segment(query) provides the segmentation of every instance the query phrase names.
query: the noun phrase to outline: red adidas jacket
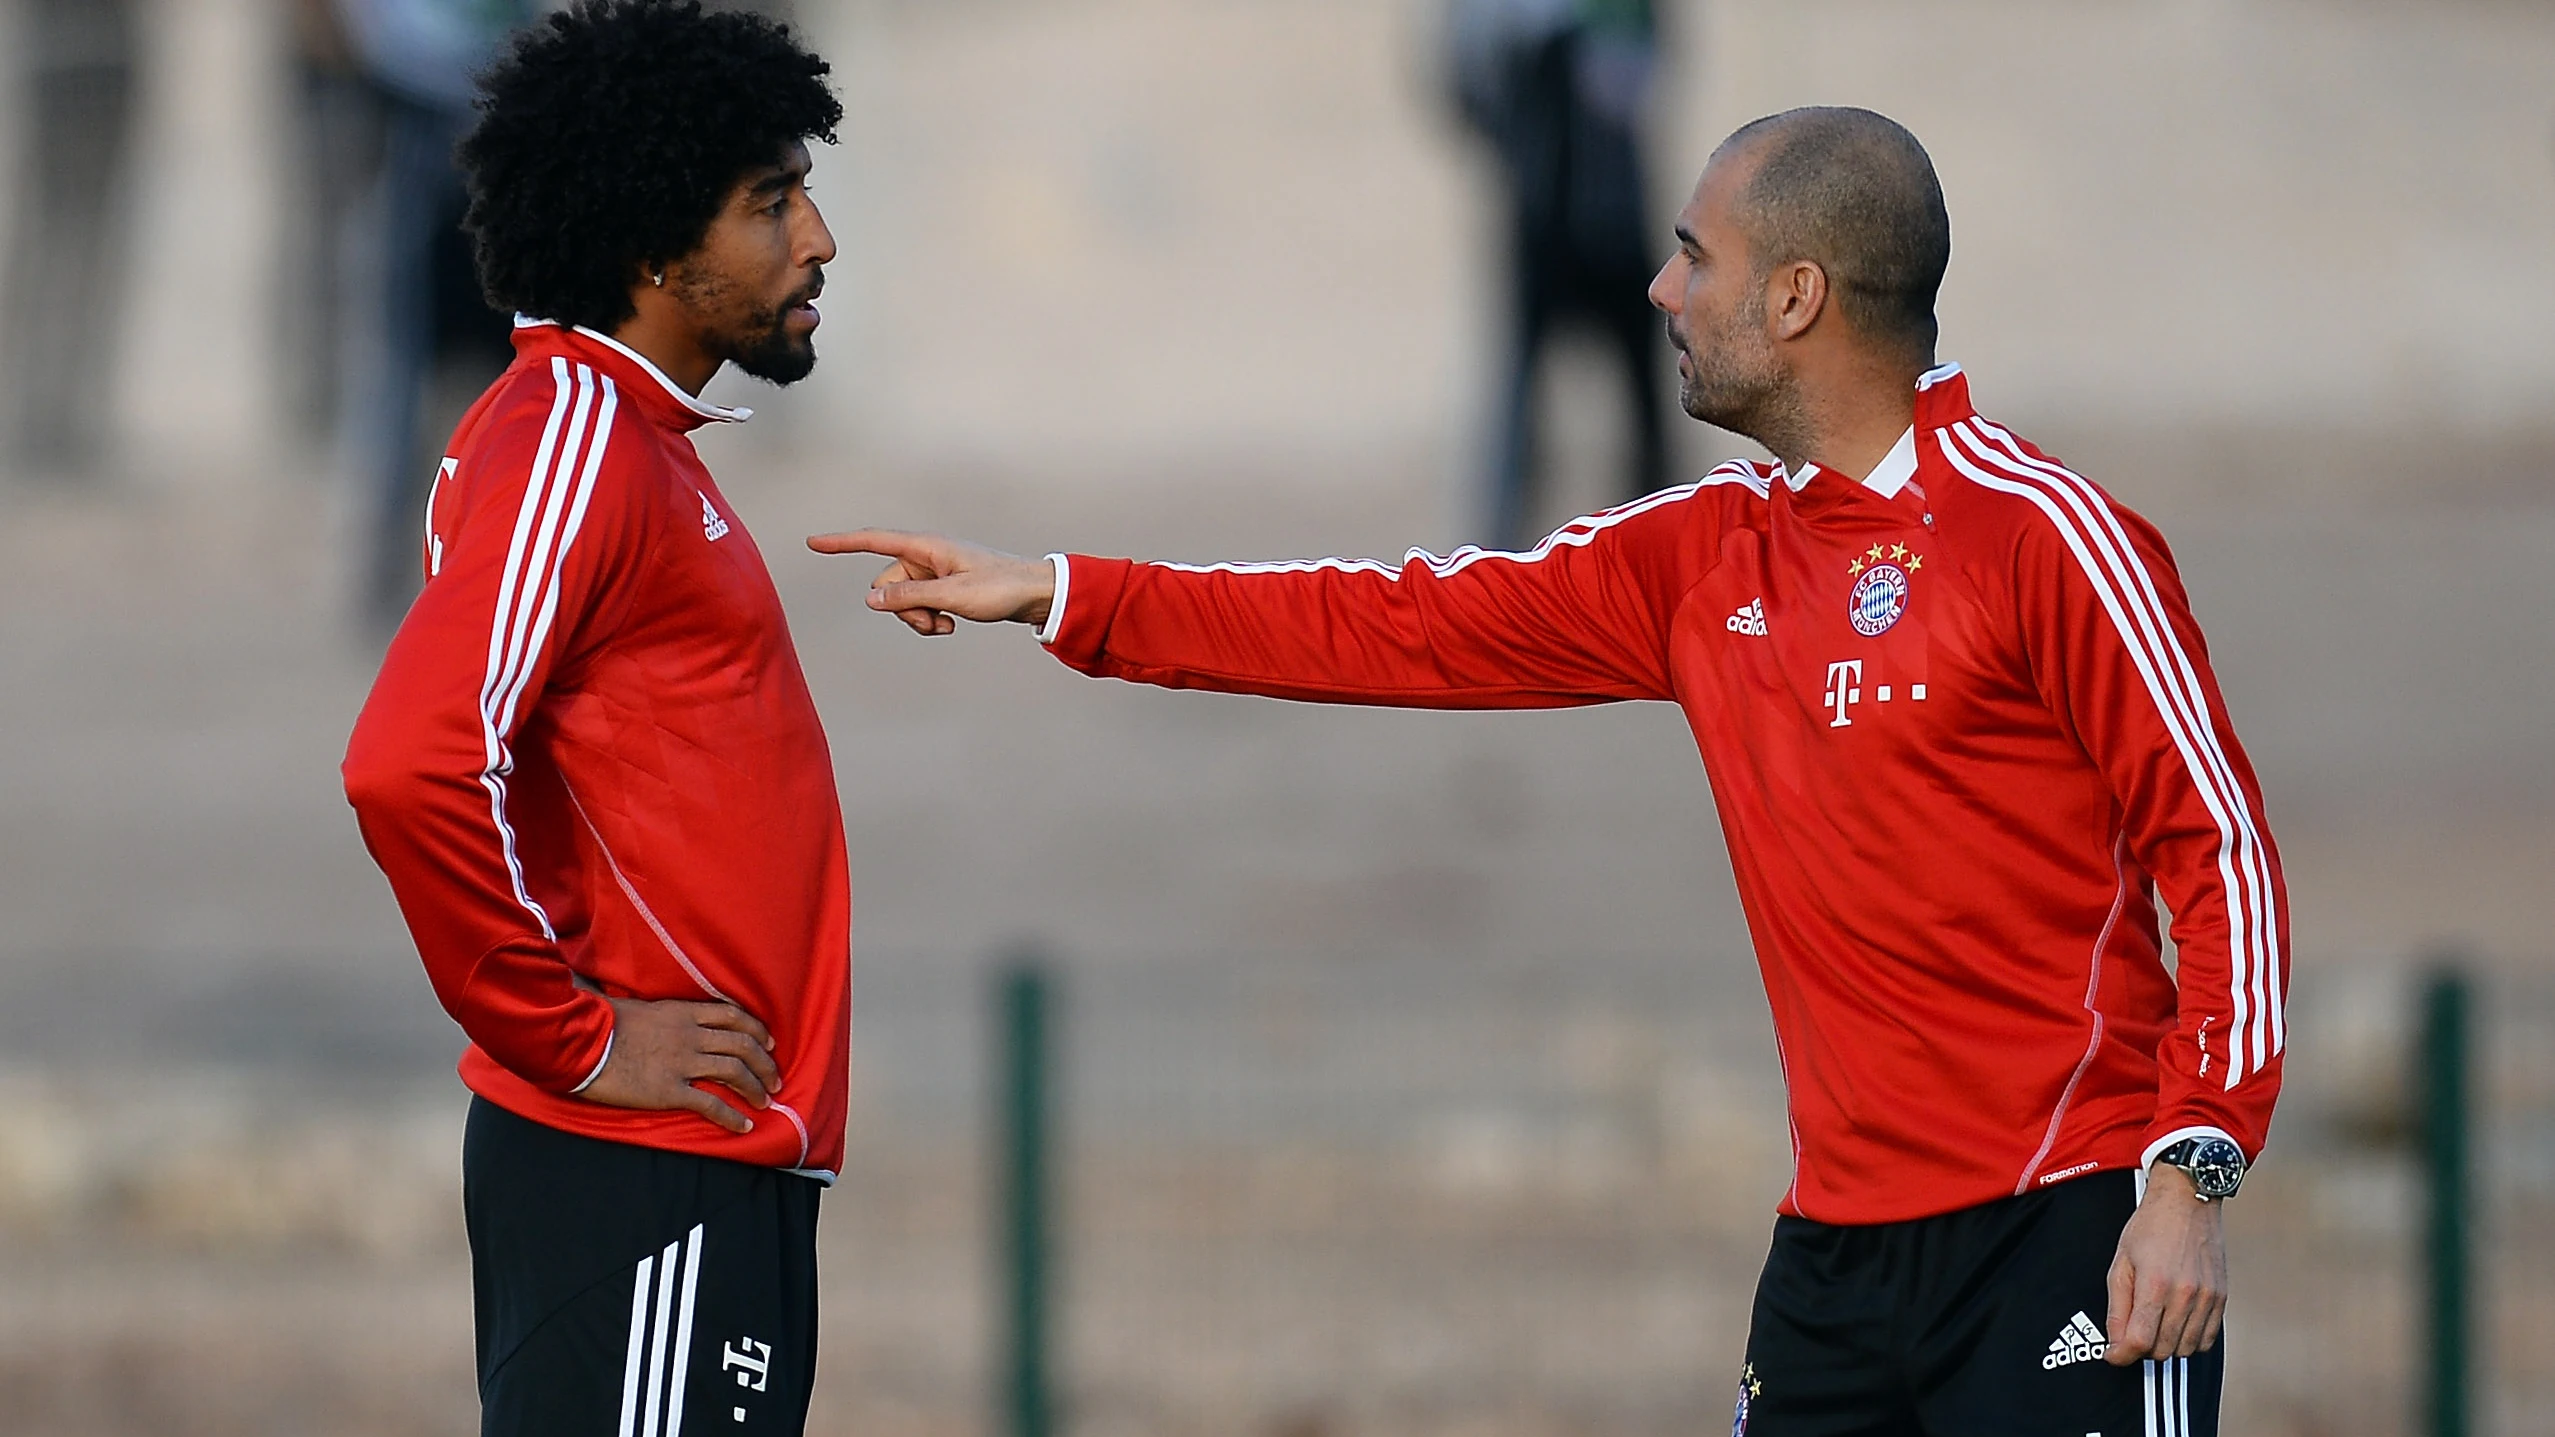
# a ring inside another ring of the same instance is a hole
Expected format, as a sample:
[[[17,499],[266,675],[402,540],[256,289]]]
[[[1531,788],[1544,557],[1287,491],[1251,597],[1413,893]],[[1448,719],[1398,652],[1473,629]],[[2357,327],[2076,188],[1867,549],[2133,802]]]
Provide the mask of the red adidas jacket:
[[[1564,527],[1531,552],[1193,567],[1058,555],[1059,599],[1043,637],[1066,663],[1096,676],[1315,701],[1484,710],[1646,699],[1680,703],[1702,752],[1771,1002],[1789,1095],[1796,1168],[1783,1211],[1833,1223],[1889,1222],[1955,1210],[2097,1170],[2140,1167],[2176,1137],[2215,1131],[2258,1153],[2281,1079],[2286,903],[2256,781],[2236,739],[2166,545],[2151,525],[1972,409],[1964,376],[1947,365],[1921,383],[1915,428],[1869,480],[1745,463]],[[2177,969],[2162,962],[2157,898],[2172,910]]]
[[[425,588],[393,641],[345,756],[344,779],[367,845],[392,884],[439,998],[472,1041],[459,1070],[472,1090],[523,1117],[584,1136],[834,1176],[843,1156],[850,1027],[850,903],[843,829],[829,752],[766,566],[686,437],[704,422],[744,418],[685,395],[644,359],[599,333],[526,323],[517,329],[518,359],[462,420],[429,505]],[[783,1088],[747,1135],[731,1134],[695,1114],[606,1108],[576,1095],[602,1069],[613,1031],[604,996],[733,1001],[772,1030]]]

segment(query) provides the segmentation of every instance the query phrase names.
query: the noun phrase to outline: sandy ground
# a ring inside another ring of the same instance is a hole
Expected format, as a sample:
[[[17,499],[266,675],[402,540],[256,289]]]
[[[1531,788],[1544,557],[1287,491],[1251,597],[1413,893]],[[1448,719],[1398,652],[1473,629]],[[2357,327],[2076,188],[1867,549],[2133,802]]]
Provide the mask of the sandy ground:
[[[999,480],[821,463],[736,437],[711,450],[779,572],[834,739],[852,833],[861,974],[853,1174],[828,1207],[825,1431],[980,1431],[987,1341],[979,1152],[987,963],[1029,938],[1066,964],[1074,1151],[1068,1333],[1077,1411],[1100,1432],[1650,1432],[1688,1429],[1719,1412],[1781,1163],[1780,1093],[1704,783],[1674,714],[1661,708],[1472,718],[1321,710],[1096,685],[1061,670],[1016,632],[924,643],[851,606],[862,572],[795,554],[794,534],[858,518],[946,524],[1006,542],[1207,556],[1391,549],[1436,498],[1425,463],[1336,461],[1318,488],[1283,473],[1216,506],[1180,502],[1176,476],[1116,484],[1089,503]],[[202,503],[15,489],[0,561],[6,934],[0,934],[0,1206],[9,1215],[0,1382],[35,1433],[465,1431],[468,1291],[455,1231],[453,1046],[334,788],[333,766],[374,653],[340,616],[325,494],[287,478]],[[2266,1168],[2238,1256],[2252,1314],[2234,1385],[2254,1431],[2381,1431],[2407,1391],[2407,1172],[2353,1135],[2397,1121],[2409,960],[2455,937],[2512,991],[2497,1020],[2517,1045],[2555,1031],[2534,880],[2555,842],[2530,716],[2548,696],[2551,507],[2516,478],[2408,507],[2339,473],[2319,509],[2191,477],[2156,492],[2268,791],[2294,885],[2300,958],[2288,1169]],[[2519,1356],[2546,1327],[2555,1083],[2510,1076],[2499,1285]]]

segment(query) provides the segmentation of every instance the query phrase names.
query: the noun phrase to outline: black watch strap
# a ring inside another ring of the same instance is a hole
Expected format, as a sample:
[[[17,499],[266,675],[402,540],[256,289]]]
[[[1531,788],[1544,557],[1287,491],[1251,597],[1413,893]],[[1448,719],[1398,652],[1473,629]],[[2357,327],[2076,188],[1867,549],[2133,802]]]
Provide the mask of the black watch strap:
[[[2247,1166],[2241,1149],[2229,1139],[2214,1135],[2201,1135],[2181,1139],[2159,1152],[2156,1160],[2175,1167],[2191,1179],[2197,1196],[2203,1201],[2216,1201],[2231,1197],[2238,1191],[2246,1174]]]

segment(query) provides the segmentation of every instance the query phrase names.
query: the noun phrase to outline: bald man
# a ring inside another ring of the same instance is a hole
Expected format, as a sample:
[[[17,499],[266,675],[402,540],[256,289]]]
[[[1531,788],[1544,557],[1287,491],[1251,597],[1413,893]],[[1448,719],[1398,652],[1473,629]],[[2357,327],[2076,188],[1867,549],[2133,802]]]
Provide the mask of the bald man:
[[[2227,1277],[2222,1211],[2265,1139],[2281,1075],[2287,932],[2284,890],[2255,778],[2234,733],[2171,557],[2154,527],[1974,408],[1963,372],[1935,359],[1935,299],[1950,253],[1948,216],[1929,157],[1909,132],[1870,111],[1809,108],[1755,121],[1719,147],[1677,220],[1677,247],[1649,289],[1677,349],[1686,412],[1760,441],[1773,455],[1566,525],[1529,551],[1190,566],[1058,554],[1032,561],[932,536],[872,530],[812,538],[816,550],[890,556],[868,599],[926,636],[952,633],[956,619],[1026,622],[1063,662],[1094,676],[1318,702],[1475,709],[1671,700],[1687,714],[1707,770],[1778,1030],[1795,1151],[1741,1366],[1734,1434],[2203,1435],[2216,1432]],[[2163,962],[2160,899],[2179,955]]]

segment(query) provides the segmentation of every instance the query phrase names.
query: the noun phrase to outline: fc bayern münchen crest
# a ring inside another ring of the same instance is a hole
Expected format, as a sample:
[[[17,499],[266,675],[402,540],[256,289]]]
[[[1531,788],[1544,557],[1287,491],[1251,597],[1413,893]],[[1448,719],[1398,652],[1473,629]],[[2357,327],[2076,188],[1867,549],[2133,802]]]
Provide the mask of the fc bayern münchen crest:
[[[1739,1383],[1732,1428],[1732,1437],[1745,1437],[1754,1400],[1761,1393],[1763,1384],[1757,1377],[1752,1362],[1744,1365]]]
[[[1874,563],[1862,573],[1852,589],[1849,602],[1849,617],[1857,632],[1867,637],[1878,636],[1893,626],[1904,615],[1910,591],[1908,574],[1894,563]]]

